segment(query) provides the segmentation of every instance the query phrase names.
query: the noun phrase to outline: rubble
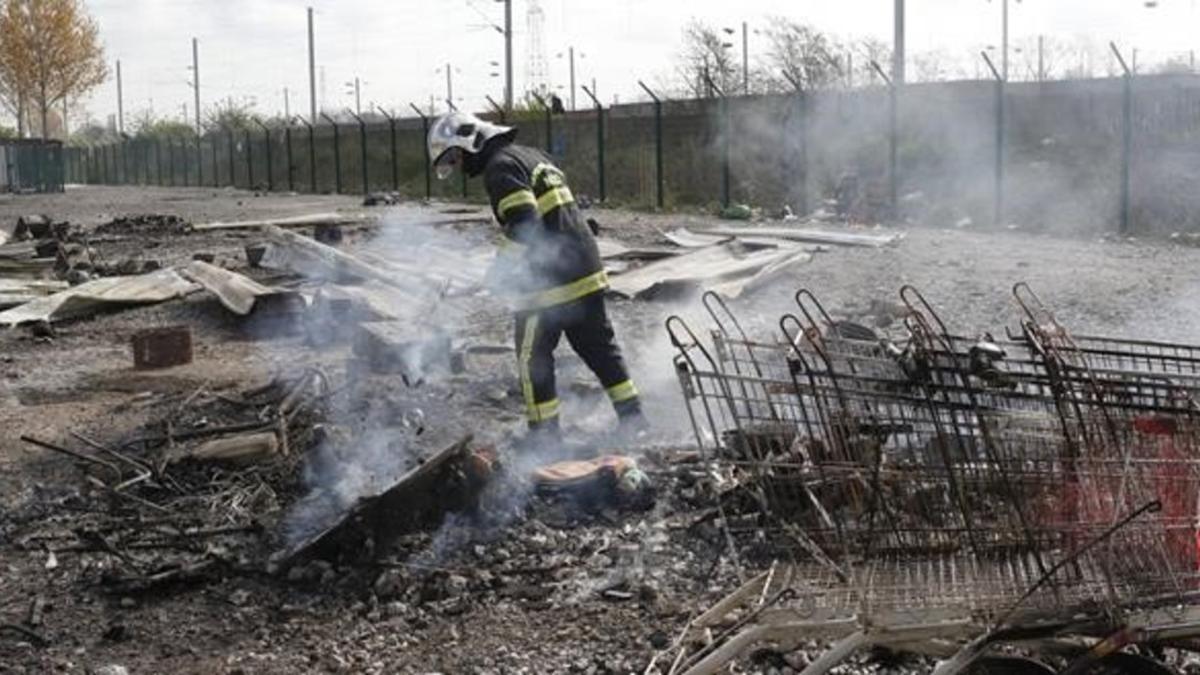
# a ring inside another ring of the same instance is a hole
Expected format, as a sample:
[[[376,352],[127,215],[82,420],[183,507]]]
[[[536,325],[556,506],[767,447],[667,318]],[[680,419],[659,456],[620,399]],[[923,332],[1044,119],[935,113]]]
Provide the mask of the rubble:
[[[369,494],[348,505],[338,504],[332,495],[316,492],[307,496],[301,510],[310,521],[291,535],[291,544],[271,555],[271,569],[276,572],[290,569],[303,559],[315,557],[330,557],[343,560],[385,549],[392,540],[419,527],[438,523],[446,513],[470,509],[480,491],[491,477],[491,459],[480,459],[479,451],[470,447],[472,439],[468,436],[438,450],[411,470],[373,494]]]
[[[180,217],[173,215],[148,214],[144,215],[118,217],[95,228],[94,235],[112,235],[129,237],[133,236],[142,237],[180,235],[185,235],[193,231],[192,225]]]
[[[39,214],[22,216],[17,219],[11,238],[16,241],[21,241],[29,239],[43,239],[52,237],[52,221],[48,216]]]

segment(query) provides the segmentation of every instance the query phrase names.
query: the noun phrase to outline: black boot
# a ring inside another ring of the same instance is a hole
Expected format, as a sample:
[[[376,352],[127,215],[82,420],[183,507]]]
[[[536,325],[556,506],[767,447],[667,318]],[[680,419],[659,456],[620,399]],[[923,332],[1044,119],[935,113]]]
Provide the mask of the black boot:
[[[648,438],[651,426],[648,420],[642,412],[639,405],[618,411],[618,425],[615,436],[615,440],[622,445],[629,446],[643,442]]]
[[[560,427],[557,418],[530,425],[528,431],[516,446],[523,453],[536,454],[540,456],[553,457],[561,453],[563,444]]]

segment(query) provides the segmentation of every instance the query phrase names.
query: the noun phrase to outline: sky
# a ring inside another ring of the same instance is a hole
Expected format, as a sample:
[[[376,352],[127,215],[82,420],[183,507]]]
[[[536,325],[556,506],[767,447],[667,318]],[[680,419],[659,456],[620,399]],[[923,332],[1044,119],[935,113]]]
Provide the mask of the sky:
[[[413,102],[427,109],[433,96],[440,110],[447,94],[445,71],[449,63],[456,102],[462,109],[485,110],[485,95],[503,99],[503,69],[489,64],[504,61],[503,39],[493,26],[503,23],[503,3],[492,0],[84,0],[99,26],[110,64],[121,61],[126,122],[143,110],[162,116],[182,116],[185,104],[191,115],[191,38],[199,39],[201,107],[226,98],[253,103],[258,114],[266,116],[284,112],[286,87],[292,115],[309,110],[305,7],[314,7],[319,102],[332,111],[354,106],[353,79],[359,77],[363,110],[375,104],[403,115]],[[544,16],[542,39],[551,81],[569,101],[566,51],[575,47],[577,83],[595,83],[604,103],[641,99],[637,79],[660,84],[669,81],[684,25],[693,19],[739,30],[744,20],[752,31],[768,28],[776,15],[791,18],[844,38],[872,36],[891,43],[894,0],[568,0],[540,0]],[[1111,39],[1124,48],[1137,48],[1144,64],[1200,48],[1198,0],[1158,0],[1157,7],[1147,8],[1144,0],[1010,0],[1010,39],[1014,44],[1041,34],[1051,39],[1091,39],[1102,45]],[[907,0],[907,37],[909,54],[933,50],[964,56],[999,42],[1002,0]],[[525,22],[530,0],[513,0],[515,91],[523,92],[530,33]],[[115,77],[76,108],[101,121],[117,111]],[[750,33],[751,60],[766,47],[763,35]]]

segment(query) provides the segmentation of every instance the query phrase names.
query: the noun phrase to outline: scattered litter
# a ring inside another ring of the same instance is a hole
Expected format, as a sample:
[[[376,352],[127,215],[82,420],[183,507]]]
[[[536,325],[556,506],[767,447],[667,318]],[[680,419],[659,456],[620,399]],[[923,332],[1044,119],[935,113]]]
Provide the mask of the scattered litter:
[[[646,508],[654,502],[654,489],[652,483],[633,458],[617,455],[608,455],[589,460],[576,460],[559,462],[538,468],[532,474],[534,484],[542,493],[556,496],[587,504],[592,508],[601,508],[608,505],[618,505],[629,508]]]
[[[401,202],[401,198],[398,192],[376,192],[366,195],[363,201],[363,206],[367,207],[395,205]]]
[[[721,209],[719,214],[722,219],[731,220],[750,220],[753,216],[753,209],[749,206],[745,204],[733,204]]]

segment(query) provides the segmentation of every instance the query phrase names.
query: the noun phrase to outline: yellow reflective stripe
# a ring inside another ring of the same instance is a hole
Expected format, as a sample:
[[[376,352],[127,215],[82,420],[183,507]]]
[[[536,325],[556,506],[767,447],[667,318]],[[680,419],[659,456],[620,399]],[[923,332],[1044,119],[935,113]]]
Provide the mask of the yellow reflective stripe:
[[[542,195],[537,199],[537,206],[540,215],[545,215],[554,209],[574,202],[573,194],[566,186],[551,189]]]
[[[531,190],[518,190],[511,193],[498,202],[497,210],[502,217],[510,210],[517,207],[526,205],[536,207],[538,206],[538,201],[534,194]]]
[[[536,404],[528,410],[528,419],[532,422],[543,422],[554,418],[559,415],[560,401],[556,398],[546,402]]]
[[[519,375],[524,402],[531,417],[537,405],[533,389],[532,377],[530,368],[533,346],[537,333],[538,315],[532,315],[526,319],[520,352],[518,357]]]
[[[534,294],[528,300],[525,304],[526,308],[531,309],[544,308],[566,303],[605,289],[609,286],[606,271],[601,271],[567,284]]]
[[[607,388],[606,391],[612,403],[621,403],[638,397],[638,392],[634,384],[631,380],[627,380],[616,385]]]
[[[532,185],[536,186],[538,181],[544,172],[556,170],[553,165],[544,162],[536,165],[531,173],[531,178],[530,180]]]

